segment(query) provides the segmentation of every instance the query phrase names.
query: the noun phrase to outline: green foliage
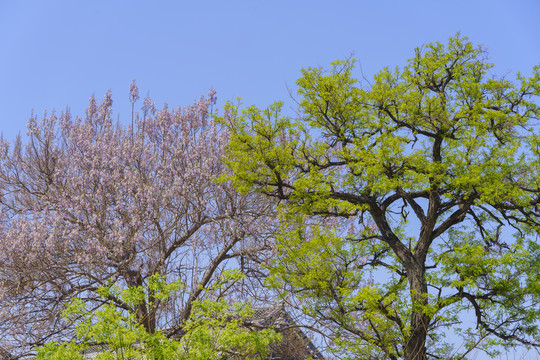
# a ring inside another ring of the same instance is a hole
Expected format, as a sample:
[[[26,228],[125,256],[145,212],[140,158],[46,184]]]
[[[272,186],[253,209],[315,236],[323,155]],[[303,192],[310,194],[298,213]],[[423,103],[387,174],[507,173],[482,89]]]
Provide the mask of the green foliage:
[[[262,110],[252,106],[244,110],[230,103],[221,121],[231,132],[226,162],[233,172],[228,178],[241,190],[254,189],[281,200],[282,233],[279,238],[278,255],[271,267],[271,285],[303,300],[305,313],[328,325],[327,334],[350,357],[408,359],[464,357],[475,348],[491,353],[495,346],[538,346],[540,311],[539,295],[540,257],[537,242],[540,220],[540,141],[534,124],[540,117],[540,67],[535,67],[530,78],[517,74],[515,81],[496,77],[483,49],[457,34],[445,44],[433,43],[418,49],[403,69],[382,69],[369,84],[353,78],[354,60],[336,61],[328,68],[304,68],[298,82],[299,116],[293,119],[281,114],[281,102]],[[443,339],[451,327],[463,335],[464,344],[453,347]],[[475,315],[472,323],[463,323],[460,316],[465,310]]]
[[[178,358],[180,344],[176,341],[167,339],[162,333],[158,332],[151,334],[137,321],[135,314],[121,311],[113,304],[105,304],[97,310],[93,311],[88,309],[82,300],[74,297],[63,312],[64,319],[75,322],[77,339],[71,341],[59,343],[50,343],[38,349],[38,359],[83,359],[83,354],[92,345],[105,345],[105,348],[94,358],[103,360],[122,359],[173,359]],[[166,299],[174,292],[179,290],[181,286],[180,282],[166,283],[162,277],[155,275],[149,278],[148,288],[136,287],[121,290],[118,286],[112,285],[100,288],[97,293],[104,299],[111,296],[116,297],[130,306],[134,306],[143,303],[153,306],[152,299]],[[151,296],[144,289],[152,292]]]
[[[163,360],[173,359],[184,360],[201,360],[222,359],[225,354],[230,359],[247,359],[264,357],[269,350],[272,343],[281,338],[273,329],[254,331],[243,326],[243,321],[253,314],[248,304],[237,304],[229,305],[224,299],[194,301],[192,313],[184,328],[185,335],[178,339],[167,338],[162,332],[149,333],[137,320],[135,314],[121,311],[113,304],[106,304],[96,310],[88,310],[81,299],[73,298],[62,314],[65,319],[76,324],[77,339],[64,342],[51,342],[38,349],[37,359],[50,360],[59,359],[76,360],[84,358],[84,353],[92,346],[103,347],[94,358],[100,360],[142,359]],[[155,275],[149,279],[148,294],[143,287],[135,287],[123,290],[114,285],[100,288],[99,293],[103,299],[114,296],[132,306],[144,303],[153,306],[152,299],[165,300],[181,287],[180,282],[166,283],[162,277]],[[233,271],[222,281],[226,282],[238,276]]]
[[[195,360],[222,359],[225,354],[230,359],[263,359],[270,349],[270,345],[280,339],[280,335],[271,329],[263,329],[259,331],[248,331],[242,325],[243,320],[253,315],[251,308],[245,304],[235,304],[232,308],[224,301],[217,301],[206,300],[195,303],[193,314],[185,326],[186,334],[182,339],[182,348],[185,353],[190,355],[184,359]]]

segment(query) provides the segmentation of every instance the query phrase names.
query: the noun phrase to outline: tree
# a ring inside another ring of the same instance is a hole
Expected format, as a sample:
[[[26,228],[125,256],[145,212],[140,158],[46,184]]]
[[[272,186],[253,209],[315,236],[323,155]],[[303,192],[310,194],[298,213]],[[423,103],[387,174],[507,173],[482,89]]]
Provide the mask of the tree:
[[[131,126],[126,128],[112,121],[112,98],[109,92],[99,106],[92,95],[84,118],[73,118],[68,109],[59,115],[54,112],[30,119],[25,145],[19,136],[13,145],[2,139],[0,149],[0,345],[4,351],[16,356],[34,353],[35,347],[54,340],[68,340],[76,336],[73,324],[62,319],[61,314],[67,302],[74,298],[79,298],[90,312],[111,304],[123,311],[135,314],[138,321],[150,335],[165,328],[167,338],[182,338],[184,325],[189,318],[195,301],[228,299],[232,296],[250,298],[250,278],[230,283],[225,287],[216,286],[223,271],[237,268],[249,275],[257,258],[269,250],[268,234],[272,227],[273,203],[255,194],[239,195],[230,184],[213,181],[226,170],[221,161],[227,134],[211,120],[215,98],[214,91],[209,96],[185,108],[169,109],[166,103],[160,111],[149,98],[145,99],[140,113],[134,113]],[[145,287],[149,300],[130,305],[115,295],[99,296],[98,288],[114,283],[123,289]],[[168,282],[181,281],[183,289],[166,301],[155,298],[147,280],[158,274]],[[129,93],[133,107],[139,98],[137,86],[133,82]]]
[[[281,114],[281,102],[262,110],[252,107],[242,110],[231,104],[221,121],[231,131],[227,161],[234,175],[229,177],[241,191],[254,190],[282,201],[282,234],[279,240],[279,255],[272,268],[273,284],[303,301],[303,311],[317,320],[334,342],[352,358],[391,359],[463,358],[475,348],[495,354],[499,345],[508,348],[521,344],[538,348],[540,309],[540,248],[538,244],[540,188],[540,140],[535,127],[539,118],[540,68],[535,66],[531,78],[517,74],[515,82],[494,76],[484,50],[458,35],[445,44],[434,43],[417,50],[403,70],[382,69],[370,82],[360,82],[352,76],[354,60],[336,61],[328,71],[322,68],[304,68],[298,82],[298,118],[292,119]],[[464,344],[454,347],[444,341],[444,333],[453,328],[464,336]],[[462,317],[471,314],[472,324]]]
[[[136,314],[124,311],[113,304],[108,304],[98,311],[88,311],[84,302],[78,298],[74,298],[63,311],[63,315],[67,320],[76,322],[77,339],[67,342],[52,342],[38,349],[37,360],[67,359],[82,360],[87,356],[97,359],[121,360],[125,359],[180,360],[220,360],[225,356],[229,359],[256,359],[264,358],[270,350],[270,344],[279,339],[279,335],[272,329],[263,329],[259,331],[254,331],[242,325],[252,313],[247,303],[231,306],[223,299],[216,301],[207,299],[193,302],[193,312],[184,326],[185,335],[180,339],[169,339],[162,332],[149,333],[137,319]],[[105,299],[112,295],[133,306],[143,303],[149,306],[154,304],[145,288],[139,287],[122,290],[115,286],[104,286],[97,292]],[[180,282],[166,284],[160,276],[154,275],[148,279],[148,288],[152,290],[151,298],[165,300],[182,287]],[[227,277],[231,279],[238,278],[239,273],[230,273]]]

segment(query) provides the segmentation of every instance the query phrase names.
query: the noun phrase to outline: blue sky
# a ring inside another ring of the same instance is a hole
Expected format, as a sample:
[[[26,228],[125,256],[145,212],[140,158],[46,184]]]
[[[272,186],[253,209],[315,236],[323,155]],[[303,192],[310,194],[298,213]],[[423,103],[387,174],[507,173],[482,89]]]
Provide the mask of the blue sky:
[[[0,129],[6,138],[13,139],[17,132],[25,132],[27,120],[33,108],[38,115],[46,109],[64,109],[68,104],[74,114],[82,114],[91,93],[101,98],[108,89],[112,89],[116,110],[122,122],[129,118],[128,90],[130,81],[136,77],[143,95],[149,92],[158,105],[165,101],[174,106],[190,104],[210,88],[217,89],[220,106],[226,100],[243,97],[246,104],[266,105],[276,100],[289,100],[288,87],[292,89],[302,66],[326,66],[332,61],[353,55],[360,60],[364,74],[371,75],[384,66],[402,65],[412,55],[415,47],[433,41],[444,41],[459,31],[477,44],[485,45],[500,74],[511,74],[517,70],[527,74],[533,65],[540,63],[540,2],[536,0],[497,1],[493,0],[413,1],[315,1],[260,1],[256,0],[200,1],[74,1],[0,0]]]
[[[487,49],[499,75],[511,76],[517,71],[528,74],[533,65],[540,64],[540,0],[456,0],[362,1],[230,0],[184,1],[46,0],[0,0],[0,129],[5,138],[13,139],[19,131],[24,134],[32,108],[38,115],[47,109],[63,110],[68,104],[75,115],[82,115],[92,92],[100,99],[108,89],[112,89],[116,112],[120,114],[120,120],[127,123],[130,118],[128,91],[131,80],[137,78],[142,96],[149,92],[158,105],[166,101],[173,106],[188,105],[212,88],[217,90],[219,105],[236,97],[243,97],[246,104],[267,105],[276,100],[284,100],[291,106],[288,89],[292,90],[303,66],[325,66],[334,60],[353,56],[359,59],[364,73],[369,77],[385,66],[402,66],[414,53],[414,47],[434,41],[444,42],[458,31]]]

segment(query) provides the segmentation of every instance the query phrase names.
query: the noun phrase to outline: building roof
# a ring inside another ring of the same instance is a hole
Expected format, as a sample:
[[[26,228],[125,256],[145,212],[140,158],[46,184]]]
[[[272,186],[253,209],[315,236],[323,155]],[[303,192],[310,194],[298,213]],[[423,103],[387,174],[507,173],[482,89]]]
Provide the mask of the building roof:
[[[287,313],[282,303],[272,306],[260,308],[255,310],[253,316],[246,320],[249,327],[250,323],[260,328],[266,328],[273,327],[278,332],[282,333],[282,339],[281,343],[273,345],[271,354],[267,358],[273,360],[303,360],[310,357],[314,359],[323,359],[325,358],[301,328],[296,323],[288,311]]]

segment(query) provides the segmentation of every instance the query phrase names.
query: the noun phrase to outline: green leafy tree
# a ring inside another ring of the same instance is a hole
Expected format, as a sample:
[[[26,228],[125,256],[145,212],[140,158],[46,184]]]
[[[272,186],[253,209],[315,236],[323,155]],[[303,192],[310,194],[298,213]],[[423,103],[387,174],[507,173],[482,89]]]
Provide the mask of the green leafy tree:
[[[298,82],[298,117],[293,119],[281,114],[281,102],[262,110],[252,106],[243,110],[231,104],[221,122],[229,127],[231,135],[226,161],[234,174],[230,177],[240,190],[254,189],[281,200],[282,233],[278,245],[279,254],[272,266],[272,284],[301,300],[304,312],[316,318],[337,346],[351,358],[392,359],[464,358],[475,348],[495,355],[500,347],[538,346],[540,310],[540,248],[538,244],[540,187],[540,138],[535,127],[539,118],[540,68],[535,67],[530,78],[517,74],[515,81],[495,76],[484,50],[457,34],[445,44],[434,43],[417,50],[403,69],[383,69],[369,82],[353,78],[353,60],[334,62],[330,69],[304,68]],[[452,329],[463,335],[463,343],[454,347],[443,336]]]
[[[208,299],[194,302],[192,312],[184,327],[184,335],[177,338],[168,338],[160,331],[149,333],[134,312],[122,311],[112,304],[106,304],[99,309],[88,310],[83,301],[74,297],[62,314],[66,320],[75,322],[77,338],[67,342],[51,342],[38,349],[37,360],[81,360],[88,356],[100,360],[125,360],[129,359],[164,360],[174,359],[183,360],[241,359],[264,358],[275,341],[281,337],[272,329],[268,328],[257,331],[244,326],[244,321],[253,313],[248,305],[233,304],[232,306],[222,299],[217,301]],[[170,295],[182,288],[180,282],[166,283],[162,277],[151,276],[148,288],[134,287],[123,290],[113,285],[101,288],[99,292],[103,300],[112,296],[132,306],[144,303],[152,307],[155,301],[166,301]],[[238,280],[238,272],[229,272],[230,281]]]

